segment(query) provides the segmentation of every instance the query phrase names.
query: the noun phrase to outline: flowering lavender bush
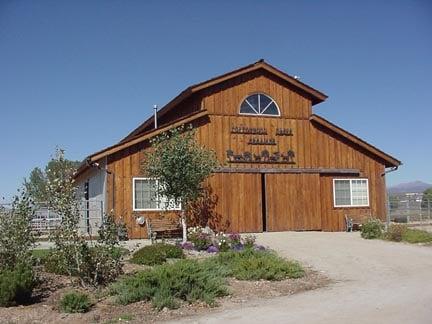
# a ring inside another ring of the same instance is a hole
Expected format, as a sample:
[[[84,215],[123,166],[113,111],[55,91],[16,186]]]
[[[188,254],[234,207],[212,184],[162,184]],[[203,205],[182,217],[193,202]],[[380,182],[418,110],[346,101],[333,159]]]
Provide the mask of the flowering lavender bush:
[[[179,244],[180,247],[185,250],[194,250],[195,248],[194,244],[192,242],[188,242],[189,241]]]
[[[218,247],[217,247],[213,245],[212,245],[206,250],[208,254],[209,253],[215,253],[219,252],[219,251]]]
[[[261,250],[261,251],[266,249],[262,246],[255,244],[256,240],[255,236],[251,234],[247,235],[242,238],[239,233],[232,233],[226,234],[222,232],[214,233],[210,228],[206,227],[196,226],[188,229],[188,241],[179,245],[182,249],[189,250],[195,249],[199,251],[205,251],[212,253],[234,251],[238,252],[247,249]]]
[[[230,241],[230,243],[232,246],[236,245],[241,244],[241,237],[239,233],[232,233],[228,234],[228,237]]]

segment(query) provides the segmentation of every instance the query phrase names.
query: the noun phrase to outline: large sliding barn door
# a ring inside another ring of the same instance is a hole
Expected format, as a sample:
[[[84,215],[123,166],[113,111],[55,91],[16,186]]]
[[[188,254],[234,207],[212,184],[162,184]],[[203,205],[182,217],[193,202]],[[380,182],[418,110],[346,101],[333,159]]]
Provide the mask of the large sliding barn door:
[[[262,221],[262,199],[261,174],[235,173],[216,173],[210,177],[209,182],[214,194],[216,195],[217,203],[215,209],[216,213],[220,219],[218,221],[219,229],[234,232],[262,232],[263,228]]]
[[[267,231],[300,230],[321,230],[320,191],[320,181],[319,174],[265,174],[265,181],[266,197]]]

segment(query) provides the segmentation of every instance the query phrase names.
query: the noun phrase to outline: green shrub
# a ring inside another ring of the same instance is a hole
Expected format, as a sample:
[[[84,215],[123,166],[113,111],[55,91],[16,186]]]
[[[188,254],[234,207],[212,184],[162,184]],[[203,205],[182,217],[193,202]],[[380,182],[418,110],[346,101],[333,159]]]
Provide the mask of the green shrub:
[[[402,240],[409,243],[431,243],[432,241],[432,233],[426,231],[415,229],[413,229],[407,228],[405,232],[404,231]]]
[[[35,279],[31,267],[27,265],[23,264],[19,264],[13,269],[5,269],[0,272],[0,306],[9,306],[17,304],[26,303],[30,300],[33,289],[35,285]]]
[[[85,313],[90,309],[91,305],[90,299],[87,294],[79,292],[72,291],[63,295],[59,303],[59,306],[62,311],[68,313]]]
[[[391,224],[386,232],[384,237],[388,240],[397,242],[401,242],[407,229],[407,226],[405,225],[395,224]]]
[[[376,239],[381,237],[382,235],[383,229],[383,225],[380,220],[379,220],[375,218],[371,218],[362,224],[361,229],[361,237],[365,238],[366,239]]]
[[[167,258],[174,258],[179,259],[184,258],[183,250],[179,247],[171,244],[159,243],[143,247],[134,253],[130,261],[134,263],[152,266],[155,265],[159,265],[165,262]]]
[[[114,247],[99,245],[98,246],[84,249],[80,254],[82,261],[80,275],[83,278],[89,278],[85,281],[98,285],[103,285],[115,280],[122,271],[121,259],[127,250],[119,247]],[[40,259],[40,263],[44,266],[45,271],[56,274],[78,276],[77,272],[74,268],[67,265],[66,259],[61,250],[51,249],[47,254]]]
[[[231,252],[221,253],[215,257],[204,261],[210,264],[221,266],[226,269],[228,275],[240,280],[282,280],[288,278],[299,278],[304,276],[304,271],[300,264],[296,262],[286,260],[278,256],[274,252],[268,251],[257,251],[250,249],[248,249],[241,252]]]
[[[0,205],[0,271],[8,269],[13,270],[20,264],[26,264],[30,267],[33,263],[33,259],[31,250],[35,242],[34,232],[32,230],[32,220],[35,210],[35,205],[26,189],[19,190],[20,194],[14,197],[11,206],[7,209]]]
[[[160,310],[165,307],[170,308],[174,308],[178,307],[180,301],[185,301],[191,303],[200,300],[212,306],[215,302],[215,298],[228,294],[224,273],[220,267],[209,267],[209,264],[193,260],[181,260],[175,263],[160,265],[150,270],[141,272],[133,276],[124,278],[111,286],[111,293],[117,296],[117,302],[121,304],[127,304],[143,300],[148,301],[152,301],[154,307]]]

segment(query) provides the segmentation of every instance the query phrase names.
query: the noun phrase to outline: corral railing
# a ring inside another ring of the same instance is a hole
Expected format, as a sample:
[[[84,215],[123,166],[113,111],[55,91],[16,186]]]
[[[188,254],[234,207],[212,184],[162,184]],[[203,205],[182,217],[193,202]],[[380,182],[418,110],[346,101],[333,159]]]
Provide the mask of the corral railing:
[[[97,200],[81,200],[78,207],[81,217],[80,216],[79,228],[82,234],[92,236],[97,235],[99,229],[103,222],[104,212],[104,208],[103,201]],[[57,214],[46,202],[36,203],[35,214],[32,220],[32,227],[34,231],[43,236],[48,234],[54,230],[61,223],[61,215]],[[7,210],[11,208],[11,203],[2,203],[0,206],[2,206]]]
[[[417,223],[422,224],[432,224],[432,199],[428,199],[419,195],[414,195],[412,196],[406,196],[390,197],[388,204],[389,215],[390,221],[401,223],[408,223],[413,224]]]

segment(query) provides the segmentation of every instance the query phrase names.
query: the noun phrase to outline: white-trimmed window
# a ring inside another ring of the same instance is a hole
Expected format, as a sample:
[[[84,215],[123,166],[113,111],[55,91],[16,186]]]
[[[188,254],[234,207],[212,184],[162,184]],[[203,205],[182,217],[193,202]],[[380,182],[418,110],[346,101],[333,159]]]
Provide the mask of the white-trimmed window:
[[[133,211],[149,211],[172,210],[181,210],[181,204],[174,204],[174,201],[170,200],[163,196],[159,195],[158,190],[159,182],[157,179],[149,178],[133,178]]]
[[[280,111],[278,106],[274,100],[269,96],[265,94],[261,93],[250,94],[241,104],[240,107],[240,114],[251,115],[274,116],[280,116]]]
[[[368,179],[334,179],[333,182],[334,206],[337,207],[365,207],[369,206],[369,200]]]

